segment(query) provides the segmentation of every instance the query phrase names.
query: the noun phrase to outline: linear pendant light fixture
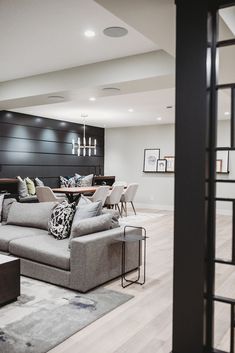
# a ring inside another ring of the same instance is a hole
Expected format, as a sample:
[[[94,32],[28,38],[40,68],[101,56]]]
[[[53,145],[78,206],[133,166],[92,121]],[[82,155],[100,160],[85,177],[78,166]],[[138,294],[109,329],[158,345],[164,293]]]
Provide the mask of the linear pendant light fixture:
[[[93,156],[94,155],[96,155],[97,149],[96,151],[97,141],[98,140],[94,139],[94,144],[92,144],[92,140],[90,136],[88,139],[88,145],[87,142],[86,135],[86,131],[85,118],[89,115],[85,114],[82,114],[81,117],[84,118],[83,131],[83,133],[82,144],[79,136],[76,143],[74,139],[72,141],[72,154],[76,154],[79,156],[81,155],[85,157],[87,154],[87,150],[88,152],[88,156],[91,156],[92,154],[92,149],[94,152]]]

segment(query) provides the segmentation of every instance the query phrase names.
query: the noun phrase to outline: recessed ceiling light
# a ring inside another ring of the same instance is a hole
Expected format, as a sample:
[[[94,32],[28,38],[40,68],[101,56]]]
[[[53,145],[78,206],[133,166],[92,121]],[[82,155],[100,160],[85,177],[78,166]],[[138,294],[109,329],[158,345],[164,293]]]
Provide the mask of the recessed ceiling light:
[[[120,91],[120,88],[114,87],[105,87],[101,89],[104,91],[113,92],[111,91],[116,92]]]
[[[48,96],[48,100],[59,101],[65,100],[64,99],[64,97],[63,96],[55,95],[50,95],[52,96]]]
[[[133,108],[129,108],[128,111],[128,112],[132,112],[130,113],[134,112],[134,109]]]
[[[94,31],[92,30],[86,30],[84,33],[85,36],[90,38],[95,36],[96,35]]]
[[[161,121],[162,119],[162,117],[157,117],[156,120]]]
[[[103,30],[104,35],[109,36],[107,37],[117,38],[122,37],[128,34],[128,30],[126,28],[122,27],[108,27]]]
[[[94,97],[90,97],[89,100],[92,101],[96,101],[96,98]]]
[[[229,114],[230,116],[230,112],[225,112],[224,115],[228,116]]]

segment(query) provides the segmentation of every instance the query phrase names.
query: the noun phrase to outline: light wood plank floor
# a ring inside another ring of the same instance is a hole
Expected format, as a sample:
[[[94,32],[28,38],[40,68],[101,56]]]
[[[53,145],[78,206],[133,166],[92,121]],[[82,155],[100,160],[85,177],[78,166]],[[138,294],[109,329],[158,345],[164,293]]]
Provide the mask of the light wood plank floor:
[[[146,227],[148,235],[147,266],[147,283],[143,286],[133,285],[125,289],[121,288],[119,279],[114,281],[104,287],[134,295],[133,299],[109,313],[74,335],[48,353],[157,353],[169,353],[171,349],[172,323],[172,303],[173,251],[173,213],[168,211],[157,211],[137,210],[141,212],[148,212],[157,215],[150,220],[142,222],[142,226]],[[229,337],[229,307],[221,304],[216,306],[216,344],[219,349],[228,349]],[[231,216],[218,216],[217,241],[218,255],[227,257],[231,247],[230,237],[231,233]],[[217,293],[221,295],[235,296],[235,272],[231,267],[218,266],[217,271],[216,283]]]

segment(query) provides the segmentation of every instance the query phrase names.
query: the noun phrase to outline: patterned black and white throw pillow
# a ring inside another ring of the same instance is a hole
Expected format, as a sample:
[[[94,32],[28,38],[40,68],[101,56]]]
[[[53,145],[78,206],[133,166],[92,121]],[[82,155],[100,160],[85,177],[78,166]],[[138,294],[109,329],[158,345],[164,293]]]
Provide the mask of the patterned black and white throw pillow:
[[[67,238],[70,236],[70,232],[72,224],[72,223],[76,209],[76,204],[75,202],[70,204],[65,200],[59,204],[54,208],[49,221],[48,226],[48,230],[49,234],[53,235],[55,238],[59,240]]]
[[[77,185],[77,181],[76,176],[68,178],[61,176],[60,177],[60,187],[76,187]]]

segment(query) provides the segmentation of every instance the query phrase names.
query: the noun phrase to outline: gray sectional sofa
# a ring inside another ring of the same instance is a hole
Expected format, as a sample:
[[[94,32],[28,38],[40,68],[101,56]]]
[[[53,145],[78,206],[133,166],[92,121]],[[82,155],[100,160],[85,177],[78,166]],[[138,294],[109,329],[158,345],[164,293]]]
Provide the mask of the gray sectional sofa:
[[[83,292],[85,292],[117,277],[121,275],[121,243],[115,239],[124,232],[122,227],[111,229],[105,231],[78,237],[72,240],[69,248],[69,239],[60,240],[56,240],[53,236],[49,235],[47,230],[33,227],[28,227],[10,224],[4,224],[7,216],[7,211],[3,209],[3,213],[5,218],[0,228],[0,253],[16,256],[21,259],[21,274],[30,277]],[[126,266],[128,272],[138,267],[138,242],[127,243],[127,261]],[[2,207],[9,208],[7,203]],[[130,232],[136,232],[136,230],[130,230]]]

